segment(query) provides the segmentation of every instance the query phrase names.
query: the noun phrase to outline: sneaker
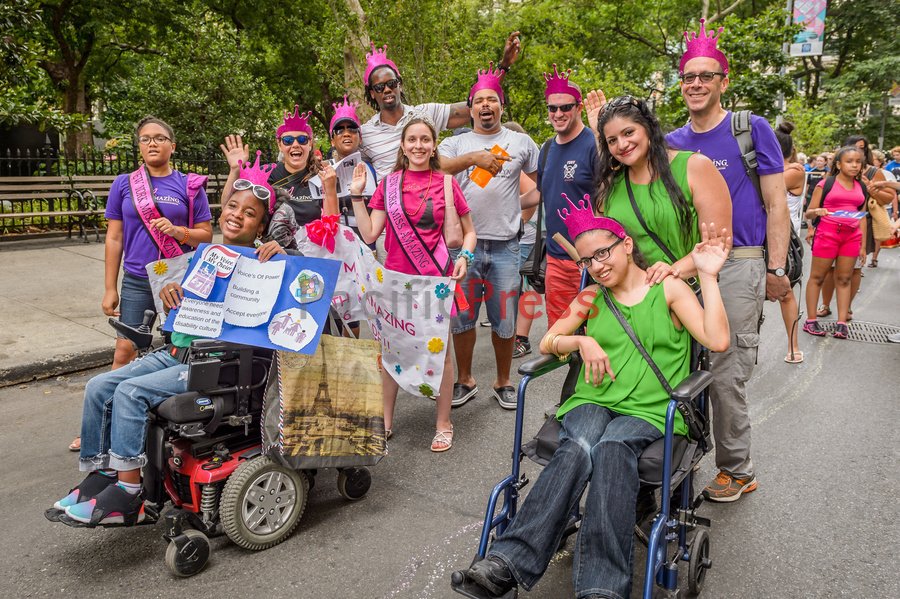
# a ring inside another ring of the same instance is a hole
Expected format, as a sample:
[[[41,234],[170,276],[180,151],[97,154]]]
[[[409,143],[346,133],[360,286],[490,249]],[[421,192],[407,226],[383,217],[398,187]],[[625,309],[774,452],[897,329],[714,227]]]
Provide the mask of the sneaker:
[[[53,506],[56,510],[64,511],[68,508],[77,504],[88,501],[97,495],[107,487],[117,482],[117,475],[108,476],[98,471],[92,471],[88,475],[79,485],[74,488],[63,498],[55,502]]]
[[[479,561],[472,565],[467,573],[469,578],[478,585],[490,593],[495,596],[501,596],[517,586],[515,580],[506,564],[500,559],[494,556],[490,556],[487,558]]]
[[[145,518],[143,493],[131,494],[118,485],[114,484],[108,486],[92,499],[69,507],[65,510],[65,516],[70,520],[90,526],[123,525],[129,526],[142,522]]]
[[[512,356],[514,358],[520,358],[531,353],[532,349],[528,338],[523,338],[516,337],[514,349]]]
[[[502,387],[493,389],[493,395],[498,402],[501,408],[509,410],[515,410],[517,407],[517,398],[516,389],[511,386],[504,386]]]
[[[484,320],[480,322],[479,321],[479,326],[482,327],[486,328],[491,327],[491,323],[490,320]]]
[[[720,471],[714,480],[704,489],[703,493],[706,498],[715,502],[733,502],[739,499],[742,494],[752,492],[757,489],[757,481],[754,475],[740,479],[734,477],[725,471]]]
[[[802,328],[803,331],[815,336],[825,336],[826,332],[819,324],[816,319],[806,320]]]
[[[837,339],[847,339],[849,335],[849,328],[847,324],[842,322],[837,322],[834,329],[833,333],[833,337]]]
[[[478,391],[477,386],[469,386],[458,383],[455,383],[453,387],[453,394],[451,404],[452,407],[458,407],[463,405],[476,396]]]

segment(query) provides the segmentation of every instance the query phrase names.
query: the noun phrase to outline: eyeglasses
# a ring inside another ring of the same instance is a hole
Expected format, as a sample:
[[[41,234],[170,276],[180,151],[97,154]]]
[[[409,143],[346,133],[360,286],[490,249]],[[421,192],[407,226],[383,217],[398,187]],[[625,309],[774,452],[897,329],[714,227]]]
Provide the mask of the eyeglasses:
[[[271,197],[271,191],[266,187],[262,185],[258,185],[246,179],[237,179],[233,185],[234,190],[241,191],[251,189],[254,196],[259,199],[265,202],[269,201]]]
[[[308,135],[301,135],[295,136],[285,135],[280,138],[281,143],[287,146],[291,146],[295,141],[301,145],[304,145],[308,143],[310,139]]]
[[[688,85],[693,84],[698,77],[702,83],[711,83],[716,76],[720,76],[724,77],[724,73],[707,71],[708,72],[694,73],[682,73],[679,77],[682,83]]]
[[[583,258],[577,261],[576,264],[581,271],[587,269],[591,266],[592,260],[596,260],[599,263],[605,262],[610,256],[612,248],[614,248],[624,240],[620,238],[609,246],[602,248],[596,250],[591,257]]]
[[[556,113],[557,111],[561,111],[564,113],[570,112],[573,108],[577,106],[577,103],[567,103],[569,104],[558,105],[554,105],[548,104],[547,108],[550,113]]]
[[[149,136],[145,135],[138,138],[138,142],[143,145],[148,145],[152,141],[159,145],[172,140],[170,138],[160,134],[161,135]]]
[[[392,90],[395,90],[401,83],[401,79],[395,78],[386,82],[378,83],[372,85],[373,90],[378,93],[382,93],[385,89],[386,86]]]
[[[359,127],[352,125],[343,125],[341,126],[337,126],[332,132],[332,136],[336,136],[341,135],[348,133],[355,134],[359,132]]]

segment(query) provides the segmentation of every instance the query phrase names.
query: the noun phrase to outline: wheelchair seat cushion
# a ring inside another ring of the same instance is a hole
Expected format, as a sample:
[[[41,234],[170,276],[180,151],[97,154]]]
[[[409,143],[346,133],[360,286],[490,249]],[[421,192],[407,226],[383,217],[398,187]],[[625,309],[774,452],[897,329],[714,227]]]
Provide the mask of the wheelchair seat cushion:
[[[658,486],[662,484],[664,461],[665,438],[659,438],[644,449],[639,458],[638,463],[639,478],[643,484]],[[692,466],[695,455],[699,450],[697,444],[686,437],[681,435],[674,435],[673,440],[672,480],[680,479],[677,475],[682,471],[686,472]]]

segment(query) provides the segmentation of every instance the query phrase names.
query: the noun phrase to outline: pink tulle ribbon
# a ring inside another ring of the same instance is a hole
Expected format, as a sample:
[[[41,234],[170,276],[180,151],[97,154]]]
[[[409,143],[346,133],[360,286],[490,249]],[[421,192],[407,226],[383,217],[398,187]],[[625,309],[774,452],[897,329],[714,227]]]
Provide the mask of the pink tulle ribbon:
[[[329,253],[333,253],[335,248],[335,237],[339,229],[339,215],[324,216],[320,219],[309,223],[305,225],[306,232],[308,237],[311,242],[327,249]]]

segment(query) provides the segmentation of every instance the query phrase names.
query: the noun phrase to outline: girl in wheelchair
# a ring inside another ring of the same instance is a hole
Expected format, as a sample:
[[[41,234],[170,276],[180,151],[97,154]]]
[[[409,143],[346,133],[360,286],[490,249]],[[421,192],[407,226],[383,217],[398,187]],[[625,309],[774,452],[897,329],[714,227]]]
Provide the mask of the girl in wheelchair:
[[[141,494],[141,469],[147,461],[144,449],[148,412],[167,398],[187,390],[187,366],[182,360],[195,337],[174,332],[168,345],[121,368],[95,376],[86,384],[81,433],[80,470],[90,472],[86,478],[53,506],[59,520],[71,525],[134,525],[144,520],[143,498]],[[275,192],[266,181],[267,173],[259,164],[258,156],[256,165],[242,165],[240,176],[233,184],[233,192],[224,204],[219,222],[224,244],[252,247],[265,230],[275,201]],[[160,296],[167,310],[178,307],[184,296],[179,283],[170,283],[162,289]],[[256,254],[261,263],[284,250],[273,240],[257,247]]]
[[[664,434],[668,394],[610,309],[614,305],[620,311],[665,377],[675,385],[689,375],[691,336],[713,351],[723,351],[729,346],[729,329],[716,278],[731,248],[731,238],[710,223],[701,225],[701,240],[690,254],[698,273],[705,307],[701,306],[689,285],[673,275],[656,285],[647,284],[647,263],[619,221],[595,216],[587,199],[560,212],[579,256],[574,256],[580,269],[587,270],[594,283],[578,295],[562,318],[554,324],[540,342],[541,353],[563,356],[579,351],[584,363],[574,394],[560,407],[557,416],[561,421],[560,445],[507,529],[496,539],[485,558],[472,565],[464,575],[489,597],[503,596],[519,584],[530,590],[542,576],[559,544],[572,511],[587,488],[587,496],[574,559],[573,580],[576,598],[628,598],[631,591],[633,539],[636,500],[639,486],[637,460],[644,448]],[[675,433],[687,435],[687,428],[679,413]],[[586,335],[573,335],[584,324]]]

